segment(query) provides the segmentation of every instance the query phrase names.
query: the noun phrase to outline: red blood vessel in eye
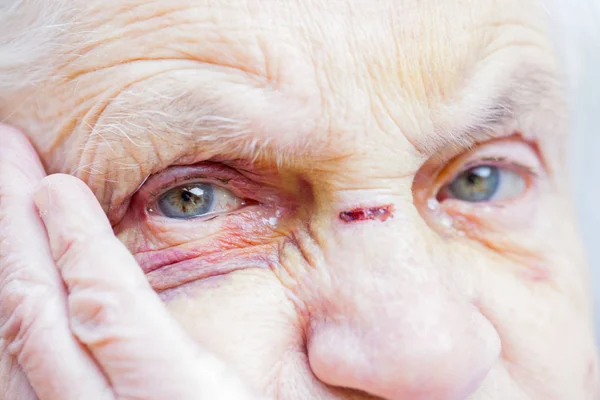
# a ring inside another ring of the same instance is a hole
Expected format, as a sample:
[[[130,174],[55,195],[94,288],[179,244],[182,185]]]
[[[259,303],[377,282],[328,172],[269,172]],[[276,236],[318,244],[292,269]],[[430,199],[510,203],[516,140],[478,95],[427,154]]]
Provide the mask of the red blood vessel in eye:
[[[348,223],[371,220],[376,220],[385,221],[393,216],[393,205],[385,205],[387,206],[364,208],[357,208],[349,211],[345,211],[340,213],[339,217],[343,222]]]

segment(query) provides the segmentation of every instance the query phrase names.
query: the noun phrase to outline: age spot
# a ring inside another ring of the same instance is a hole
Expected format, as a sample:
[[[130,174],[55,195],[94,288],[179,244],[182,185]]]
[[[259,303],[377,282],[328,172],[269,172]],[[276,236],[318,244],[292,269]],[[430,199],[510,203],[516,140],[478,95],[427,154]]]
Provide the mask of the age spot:
[[[339,217],[343,222],[348,223],[363,221],[374,220],[378,220],[383,222],[392,217],[394,208],[393,205],[385,205],[385,206],[365,208],[358,208],[348,211],[344,211],[339,214]]]

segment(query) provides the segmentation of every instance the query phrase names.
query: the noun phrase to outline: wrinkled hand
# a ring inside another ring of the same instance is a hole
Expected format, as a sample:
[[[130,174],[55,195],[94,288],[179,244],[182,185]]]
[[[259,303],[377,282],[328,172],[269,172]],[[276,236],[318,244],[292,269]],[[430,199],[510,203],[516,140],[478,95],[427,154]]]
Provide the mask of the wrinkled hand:
[[[59,399],[63,400],[100,399],[251,399],[250,393],[223,363],[191,341],[171,316],[149,285],[131,254],[115,236],[103,211],[88,187],[76,178],[65,175],[46,176],[35,151],[24,136],[13,129],[0,126],[0,400]]]

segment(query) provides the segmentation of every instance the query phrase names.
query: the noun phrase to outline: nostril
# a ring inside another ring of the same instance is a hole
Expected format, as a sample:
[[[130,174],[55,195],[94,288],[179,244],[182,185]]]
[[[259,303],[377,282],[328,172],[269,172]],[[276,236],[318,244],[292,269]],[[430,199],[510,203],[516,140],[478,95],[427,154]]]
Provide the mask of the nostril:
[[[340,213],[339,217],[343,222],[348,223],[371,220],[379,220],[383,222],[390,218],[392,218],[394,209],[393,205],[388,205],[376,207],[362,208],[358,208],[348,211],[344,211]]]

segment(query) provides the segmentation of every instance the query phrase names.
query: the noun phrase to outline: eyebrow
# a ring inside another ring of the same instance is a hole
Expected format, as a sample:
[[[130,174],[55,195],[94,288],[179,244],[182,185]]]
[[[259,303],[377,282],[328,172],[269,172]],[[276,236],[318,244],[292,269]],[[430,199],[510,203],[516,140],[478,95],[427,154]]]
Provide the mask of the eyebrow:
[[[429,158],[449,147],[453,147],[464,151],[479,143],[516,132],[506,132],[506,127],[513,126],[518,129],[525,128],[519,119],[546,108],[554,110],[553,117],[564,120],[562,98],[563,88],[557,72],[542,64],[522,62],[516,64],[503,77],[494,76],[494,71],[483,70],[481,74],[473,78],[461,91],[462,99],[443,105],[431,131],[431,135],[423,135],[410,141],[423,157]],[[502,82],[502,85],[490,85],[489,82]],[[532,132],[525,132],[529,136]]]

